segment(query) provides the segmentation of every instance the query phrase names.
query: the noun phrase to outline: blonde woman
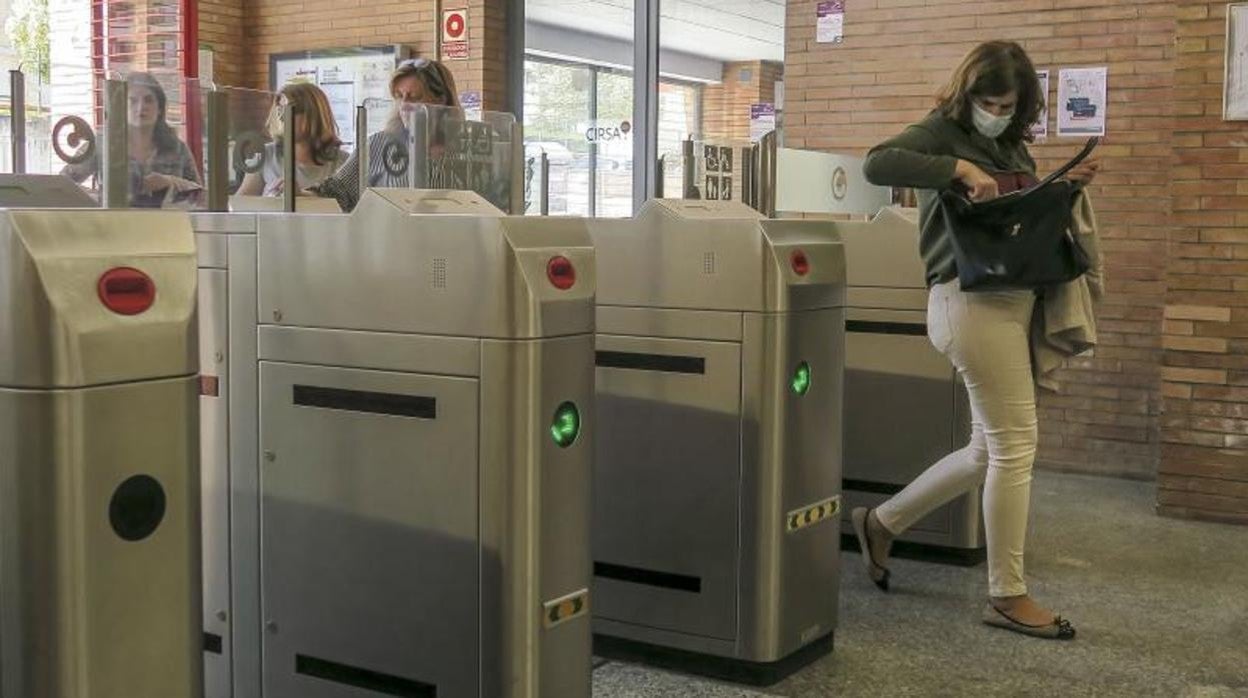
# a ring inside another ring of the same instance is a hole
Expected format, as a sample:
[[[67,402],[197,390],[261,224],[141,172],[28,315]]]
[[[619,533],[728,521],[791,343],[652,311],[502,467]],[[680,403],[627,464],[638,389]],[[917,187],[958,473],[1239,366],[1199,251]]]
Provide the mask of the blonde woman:
[[[284,189],[284,169],[282,165],[282,146],[283,110],[294,107],[296,114],[294,123],[297,189],[302,190],[317,186],[341,167],[347,160],[328,99],[320,88],[310,83],[295,83],[284,86],[275,98],[266,127],[273,141],[266,145],[262,170],[246,175],[236,194],[242,195],[280,196]]]
[[[388,170],[385,163],[386,147],[395,142],[405,142],[404,128],[399,110],[403,105],[420,104],[458,108],[459,104],[454,79],[449,69],[439,61],[421,58],[404,61],[399,64],[390,79],[390,91],[396,107],[384,131],[373,134],[368,140],[368,186],[381,187],[405,187],[409,185],[406,171],[396,174]],[[336,199],[344,211],[353,210],[361,195],[359,187],[359,159],[353,152],[341,169],[312,190],[315,194]]]

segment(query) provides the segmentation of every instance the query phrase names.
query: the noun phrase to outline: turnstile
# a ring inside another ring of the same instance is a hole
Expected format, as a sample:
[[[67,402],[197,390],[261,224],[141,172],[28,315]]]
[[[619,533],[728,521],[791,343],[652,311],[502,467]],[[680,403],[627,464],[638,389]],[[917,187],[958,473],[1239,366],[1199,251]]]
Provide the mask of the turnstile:
[[[12,210],[0,210],[0,696],[7,698],[131,698],[137,696],[190,697],[201,696],[199,502],[195,343],[195,282],[193,237],[184,213],[68,209]],[[46,200],[38,183],[27,178],[25,195]]]
[[[844,512],[842,528],[847,544],[857,546],[848,512],[857,506],[875,506],[902,489],[930,465],[967,443],[970,433],[970,412],[965,388],[948,360],[931,346],[926,330],[927,294],[923,264],[917,252],[917,210],[889,207],[869,222],[836,222],[848,258],[848,305],[845,380]],[[979,488],[931,513],[899,538],[894,547],[895,554],[975,565],[985,558]],[[900,429],[906,438],[897,438]]]
[[[257,216],[261,586],[263,695],[267,698],[304,698],[363,694],[540,698],[590,695],[589,543],[593,392],[594,255],[584,221],[505,217],[474,193],[369,189],[351,215]]]
[[[260,650],[262,627],[260,608],[259,496],[257,382],[256,214],[191,213],[198,255],[199,327],[203,583],[203,646],[205,698],[260,696]]]
[[[769,683],[831,647],[837,616],[842,386],[845,264],[842,248],[826,222],[767,219],[741,203],[653,200],[632,221],[594,221],[592,230],[599,266],[597,345],[598,442],[594,489],[595,649],[603,654],[666,662],[740,680]]]

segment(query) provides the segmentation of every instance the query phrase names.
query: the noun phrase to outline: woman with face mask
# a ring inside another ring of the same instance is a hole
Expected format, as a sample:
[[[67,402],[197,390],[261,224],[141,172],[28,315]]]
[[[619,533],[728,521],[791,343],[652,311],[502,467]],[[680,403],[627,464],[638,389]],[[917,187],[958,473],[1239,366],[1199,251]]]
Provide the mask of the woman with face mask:
[[[283,87],[275,99],[265,128],[273,141],[265,147],[263,165],[261,171],[246,175],[236,194],[247,195],[280,196],[284,189],[284,170],[282,166],[282,138],[284,109],[295,108],[295,150],[297,185],[299,190],[319,185],[346,162],[347,154],[342,150],[337,127],[328,99],[320,88],[310,83],[295,83]]]
[[[408,187],[409,182],[405,165],[407,138],[404,114],[404,106],[421,104],[439,107],[459,108],[459,103],[454,79],[449,69],[439,61],[421,58],[402,61],[390,78],[390,91],[394,101],[394,109],[384,129],[368,138],[368,187]],[[341,169],[310,191],[315,194],[336,199],[344,211],[353,210],[361,195],[359,184],[359,160],[354,151]],[[394,162],[401,156],[403,163]]]
[[[164,205],[190,205],[202,190],[200,176],[191,152],[166,121],[167,103],[166,93],[154,77],[147,73],[132,73],[126,78],[128,98],[128,139],[131,207],[158,208]],[[80,183],[100,171],[100,157],[98,147],[92,157],[81,163],[64,167],[62,173]]]
[[[872,184],[919,189],[920,246],[929,288],[927,320],[930,342],[951,360],[967,386],[972,410],[971,443],[931,466],[906,488],[875,509],[856,508],[851,514],[869,577],[881,590],[889,590],[888,554],[893,539],[940,506],[982,484],[990,597],[983,611],[983,622],[1032,636],[1050,639],[1073,639],[1074,626],[1028,596],[1023,563],[1033,465],[1038,438],[1029,331],[1036,296],[1032,290],[966,293],[960,290],[948,225],[936,203],[939,190],[960,187],[977,202],[1037,183],[1034,162],[1027,149],[1032,125],[1038,121],[1045,103],[1032,62],[1020,46],[1012,42],[988,42],[971,51],[938,96],[937,108],[921,121],[871,150],[863,172]],[[1087,160],[1067,175],[1073,182],[1090,183],[1100,164]]]

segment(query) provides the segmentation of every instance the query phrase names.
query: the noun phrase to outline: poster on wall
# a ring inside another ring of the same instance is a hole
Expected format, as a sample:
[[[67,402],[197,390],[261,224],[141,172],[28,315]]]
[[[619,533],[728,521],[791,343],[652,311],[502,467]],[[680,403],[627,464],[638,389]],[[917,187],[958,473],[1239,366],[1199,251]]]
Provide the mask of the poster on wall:
[[[749,132],[751,142],[758,142],[767,134],[776,129],[776,110],[774,104],[768,103],[751,104],[750,111],[750,128]]]
[[[388,115],[390,101],[389,80],[397,61],[407,56],[407,50],[400,46],[391,45],[294,52],[283,54],[270,54],[270,91],[275,91],[286,84],[300,80],[317,84],[326,94],[339,129],[339,134],[348,150],[354,146],[355,128],[355,107],[362,104],[368,105],[370,127],[383,122]]]
[[[1224,85],[1224,120],[1248,120],[1248,3],[1236,3],[1228,7],[1226,34],[1226,45]]]
[[[1044,99],[1046,107],[1042,110],[1036,123],[1032,125],[1031,130],[1032,136],[1038,141],[1042,141],[1048,138],[1049,96],[1050,74],[1049,70],[1037,70],[1037,75],[1039,86],[1039,93]]]
[[[328,99],[334,118],[338,125],[341,140],[348,145],[354,145],[355,137],[355,120],[354,116],[355,100],[355,84],[351,82],[323,82],[319,85]]]
[[[466,91],[459,94],[460,105],[464,112],[465,119],[472,121],[480,121],[482,118],[482,96],[480,91]]]
[[[845,0],[828,0],[817,4],[816,8],[817,12],[816,37],[817,43],[831,43],[838,44],[843,42],[844,30]]]
[[[1059,73],[1058,98],[1058,136],[1104,136],[1106,131],[1107,85],[1107,67],[1064,69]]]

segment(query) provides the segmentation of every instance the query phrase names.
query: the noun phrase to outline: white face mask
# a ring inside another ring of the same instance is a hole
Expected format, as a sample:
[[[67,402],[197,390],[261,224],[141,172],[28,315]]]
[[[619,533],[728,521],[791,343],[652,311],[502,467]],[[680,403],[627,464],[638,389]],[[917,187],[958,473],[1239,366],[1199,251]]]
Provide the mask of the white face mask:
[[[995,139],[1002,135],[1010,125],[1014,116],[1013,112],[999,116],[994,115],[985,110],[972,100],[974,126],[981,134],[990,139]]]

